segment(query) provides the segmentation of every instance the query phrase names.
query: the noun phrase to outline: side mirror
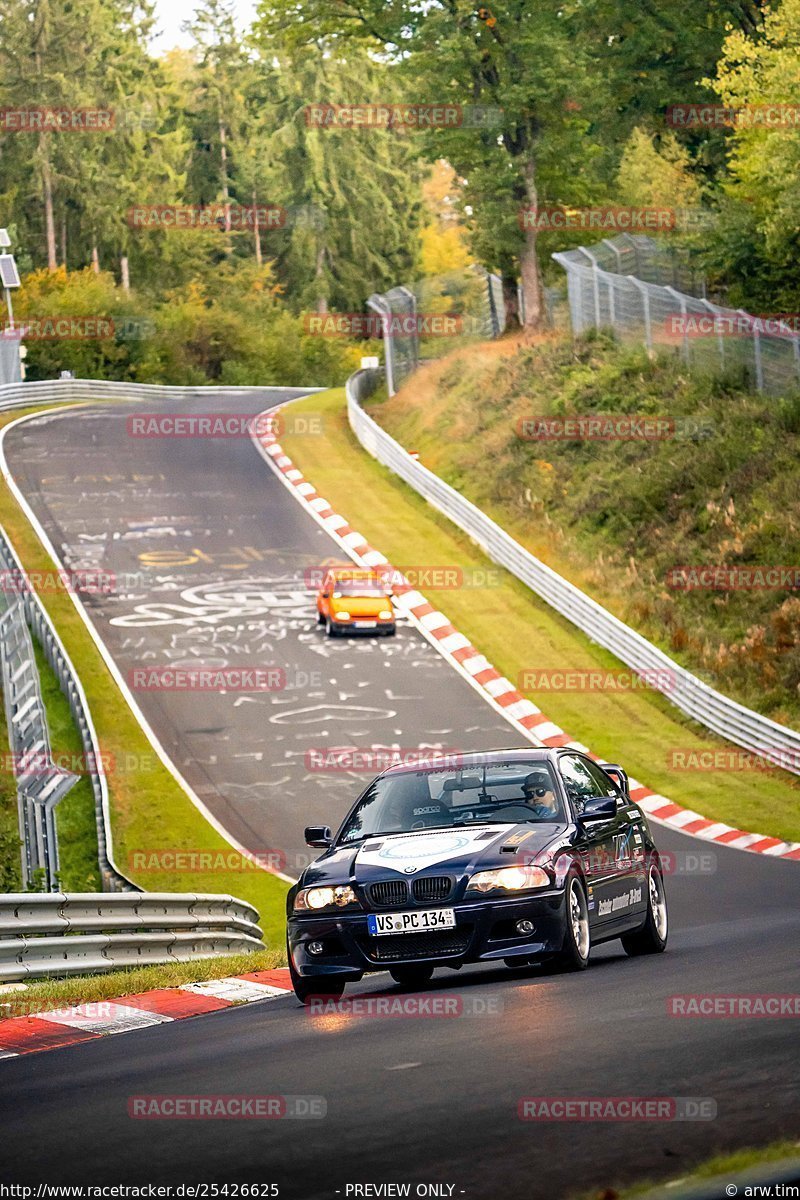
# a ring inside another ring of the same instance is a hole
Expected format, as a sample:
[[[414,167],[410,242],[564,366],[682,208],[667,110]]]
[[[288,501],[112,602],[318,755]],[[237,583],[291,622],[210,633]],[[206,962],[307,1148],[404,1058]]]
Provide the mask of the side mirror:
[[[612,763],[601,763],[600,765],[603,771],[610,776],[613,781],[618,787],[623,796],[630,798],[630,791],[629,780],[626,772],[620,765]]]
[[[328,848],[332,843],[333,840],[330,826],[314,826],[306,827],[304,834],[305,841],[308,846],[319,848]]]
[[[579,815],[579,820],[584,821],[613,819],[616,815],[617,809],[617,802],[615,797],[593,797],[586,800],[582,811]]]
[[[323,590],[321,593],[322,598],[329,598],[330,596],[330,591],[328,590]]]

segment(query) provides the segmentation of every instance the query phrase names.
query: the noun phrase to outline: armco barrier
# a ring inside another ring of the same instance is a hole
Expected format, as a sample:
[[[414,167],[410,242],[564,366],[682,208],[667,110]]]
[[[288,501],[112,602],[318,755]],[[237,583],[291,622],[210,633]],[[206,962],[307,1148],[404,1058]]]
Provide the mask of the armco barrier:
[[[0,601],[8,605],[0,618],[0,672],[18,801],[19,830],[22,836],[22,883],[25,888],[35,887],[40,872],[45,890],[55,892],[58,888],[59,855],[56,831],[55,808],[77,781],[78,776],[55,765],[52,758],[49,729],[34,650],[23,604],[18,598],[8,599],[8,592],[2,590]],[[0,528],[0,560],[4,560],[2,532]]]
[[[2,526],[0,526],[0,567],[15,580],[15,589],[29,625],[33,630],[69,704],[73,719],[81,739],[85,761],[90,775],[94,799],[99,865],[103,887],[110,891],[137,890],[135,885],[118,868],[113,859],[109,806],[108,788],[100,746],[80,679],[40,599],[28,582],[23,568]]]
[[[347,381],[348,418],[354,433],[365,450],[400,477],[433,506],[446,515],[481,547],[488,557],[506,569],[595,642],[610,651],[639,674],[648,673],[648,678],[665,681],[664,695],[685,714],[727,740],[800,774],[800,733],[739,704],[710,687],[529,552],[471,502],[412,457],[365,412],[360,402],[372,392],[382,377],[379,371],[359,371]]]
[[[102,972],[141,965],[173,962],[263,949],[257,911],[247,903],[230,895],[162,893],[125,893],[43,894],[15,893],[0,895],[0,982],[12,982],[49,976]]]

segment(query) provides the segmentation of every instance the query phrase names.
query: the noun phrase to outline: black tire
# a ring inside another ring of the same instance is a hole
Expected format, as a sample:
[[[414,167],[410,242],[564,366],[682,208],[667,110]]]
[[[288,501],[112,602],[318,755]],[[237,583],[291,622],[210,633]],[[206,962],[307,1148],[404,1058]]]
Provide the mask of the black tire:
[[[325,625],[326,621],[325,617],[323,613],[317,610],[317,625]]]
[[[666,947],[668,936],[668,918],[666,898],[662,873],[658,861],[650,861],[647,873],[647,909],[644,922],[640,929],[622,936],[621,941],[626,954],[632,957],[649,954],[662,953]]]
[[[421,964],[419,965],[398,966],[390,969],[390,974],[394,981],[400,985],[409,988],[422,987],[430,981],[434,972],[434,966]]]
[[[393,626],[385,631],[385,636],[392,637],[396,635],[396,626]]]
[[[568,875],[565,885],[565,935],[562,950],[552,961],[552,966],[561,971],[575,971],[584,970],[588,967],[591,943],[587,899],[585,887],[579,875],[573,871]]]
[[[337,999],[342,996],[346,985],[344,980],[336,976],[324,977],[302,977],[296,972],[290,953],[288,955],[290,978],[295,995],[300,1002],[306,1005],[315,997],[321,997]]]
[[[338,636],[338,630],[333,624],[329,618],[325,621],[326,629],[326,633],[329,638],[332,638]]]

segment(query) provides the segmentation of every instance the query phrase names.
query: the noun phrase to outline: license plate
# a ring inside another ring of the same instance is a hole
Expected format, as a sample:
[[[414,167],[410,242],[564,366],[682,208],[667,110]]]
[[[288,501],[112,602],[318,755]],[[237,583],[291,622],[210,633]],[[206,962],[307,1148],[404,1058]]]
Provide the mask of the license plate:
[[[375,936],[416,932],[428,930],[455,928],[456,923],[454,909],[438,909],[432,910],[368,915],[368,929],[370,934]]]
[[[363,620],[357,618],[357,623],[359,627],[366,628],[375,628],[378,623],[374,620]]]

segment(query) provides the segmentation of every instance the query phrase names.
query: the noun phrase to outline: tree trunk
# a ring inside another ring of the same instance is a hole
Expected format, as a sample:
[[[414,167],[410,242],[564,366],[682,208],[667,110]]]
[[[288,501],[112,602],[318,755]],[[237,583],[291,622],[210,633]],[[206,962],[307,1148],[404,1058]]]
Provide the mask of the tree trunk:
[[[231,231],[231,218],[227,162],[227,134],[224,122],[220,113],[219,120],[221,177],[224,212],[224,226],[226,237],[226,253],[232,254],[232,247],[230,235]]]
[[[56,239],[53,206],[53,195],[51,169],[49,157],[48,135],[42,131],[39,140],[39,148],[41,159],[41,170],[42,190],[44,209],[47,256],[49,270],[54,272],[57,268]]]
[[[95,274],[100,274],[100,269],[99,254],[97,245],[93,243],[91,256],[92,262],[92,268]]]
[[[253,188],[252,199],[254,230],[254,235],[255,255],[257,264],[260,268],[263,262],[260,232],[258,218],[257,197],[256,190]]]
[[[538,230],[535,221],[525,222],[524,236],[525,240],[520,257],[520,281],[524,311],[522,325],[527,330],[538,330],[544,319],[542,288],[537,249]],[[524,173],[526,204],[529,212],[535,213],[538,206],[538,195],[534,162],[530,160],[525,164]]]
[[[325,245],[321,245],[318,249],[316,259],[315,274],[317,285],[320,289],[316,300],[315,309],[318,314],[327,314],[329,310],[327,294],[323,291],[324,271],[324,265],[326,253]]]
[[[522,324],[519,311],[518,294],[518,283],[515,270],[502,272],[502,285],[506,319],[505,330],[518,329]]]
[[[130,292],[129,260],[127,255],[122,255],[120,259],[121,285],[126,294]]]
[[[67,268],[67,225],[66,212],[62,211],[60,223],[60,244],[61,262],[65,269]]]

